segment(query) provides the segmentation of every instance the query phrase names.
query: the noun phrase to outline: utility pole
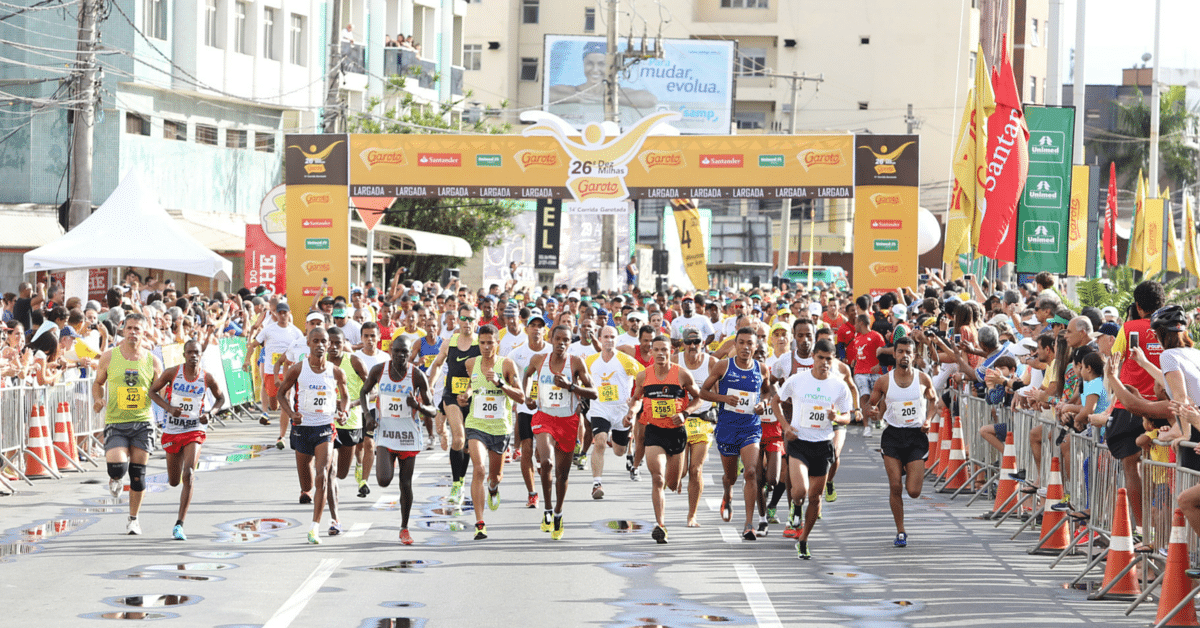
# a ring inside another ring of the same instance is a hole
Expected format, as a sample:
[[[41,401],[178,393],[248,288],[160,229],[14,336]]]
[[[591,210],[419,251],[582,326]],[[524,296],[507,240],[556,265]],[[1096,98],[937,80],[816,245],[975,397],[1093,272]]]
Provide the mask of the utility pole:
[[[340,85],[343,68],[343,57],[341,53],[341,35],[340,30],[341,0],[332,0],[332,6],[329,19],[330,25],[329,74],[323,117],[323,133],[336,133],[340,131],[341,125]]]
[[[617,7],[619,0],[606,0],[606,80],[604,104],[606,121],[610,121],[620,125],[618,76],[622,68],[622,58],[617,44],[618,14]],[[617,285],[619,271],[618,267],[615,226],[616,217],[612,215],[604,215],[601,219],[601,260],[600,268],[602,285],[610,288]]]
[[[97,19],[100,12],[100,0],[80,0],[79,25],[75,95],[79,105],[73,116],[69,211],[68,216],[68,231],[90,217],[93,191],[92,178],[96,84],[95,50],[97,39]]]
[[[1045,95],[1045,105],[1050,106],[1060,106],[1062,96],[1062,85],[1060,72],[1061,64],[1061,30],[1062,0],[1050,0],[1049,7],[1049,18],[1046,27],[1047,71]]]
[[[781,279],[790,262],[790,236],[791,208],[792,202],[789,197],[782,200],[781,209],[782,230],[775,275]],[[782,74],[764,73],[763,76],[783,79],[791,81],[791,108],[789,118],[788,134],[793,136],[796,132],[796,126],[798,103],[798,95],[804,81],[814,81],[819,85],[823,80],[823,74],[816,77],[810,77],[794,72],[790,74]]]

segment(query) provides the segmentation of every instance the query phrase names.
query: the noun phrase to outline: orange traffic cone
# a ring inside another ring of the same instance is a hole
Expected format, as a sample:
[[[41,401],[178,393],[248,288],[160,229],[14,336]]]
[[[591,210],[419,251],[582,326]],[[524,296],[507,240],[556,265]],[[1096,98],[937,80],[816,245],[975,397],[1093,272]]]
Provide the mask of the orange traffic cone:
[[[1051,554],[1056,555],[1071,545],[1071,539],[1066,521],[1066,513],[1047,508],[1043,510],[1042,531],[1038,546],[1030,550],[1028,554]],[[1061,478],[1060,458],[1052,458],[1051,467],[1045,500],[1048,503],[1061,501],[1064,495]]]
[[[1176,509],[1174,513],[1165,575],[1163,581],[1156,620],[1156,624],[1160,622],[1177,606],[1181,604],[1192,589],[1192,583],[1185,573],[1189,563],[1188,546],[1187,542],[1189,530],[1181,509]],[[1197,617],[1193,600],[1189,600],[1165,626],[1198,626]]]
[[[52,474],[47,466],[53,464],[51,455],[49,434],[44,425],[44,406],[34,406],[31,410],[28,436],[25,451],[25,475],[30,476],[51,476]]]
[[[961,421],[960,417],[955,417],[953,425],[946,484],[938,492],[947,492],[954,491],[964,486],[968,479],[968,468],[965,462],[966,458],[962,440],[962,432]]]
[[[996,497],[994,503],[992,515],[997,517],[1004,512],[1010,500],[1016,491],[1017,482],[1009,476],[1016,473],[1015,444],[1013,433],[1010,429],[1006,437]]]
[[[71,412],[71,407],[69,402],[63,402],[64,410],[66,417],[66,426],[67,436],[70,446],[67,452],[69,459],[77,463],[80,461],[78,454],[78,442],[76,438],[73,426],[73,418]]]
[[[939,446],[937,467],[935,469],[935,474],[942,475],[949,465],[952,434],[952,422],[949,408],[944,408],[942,414],[942,419],[939,432]]]
[[[1140,589],[1135,571],[1131,566],[1135,558],[1129,515],[1129,509],[1126,488],[1118,488],[1116,499],[1112,533],[1106,560],[1105,573],[1101,589],[1109,588],[1102,598],[1095,594],[1089,595],[1089,599],[1135,599],[1140,593]]]
[[[939,433],[941,421],[941,413],[936,414],[931,422],[928,434],[929,448],[925,466],[927,471],[933,468],[937,465],[940,456]]]
[[[52,451],[57,469],[61,471],[71,467],[68,452],[73,452],[74,446],[68,435],[66,425],[70,423],[69,413],[64,409],[65,403],[59,401],[57,405],[54,420]]]

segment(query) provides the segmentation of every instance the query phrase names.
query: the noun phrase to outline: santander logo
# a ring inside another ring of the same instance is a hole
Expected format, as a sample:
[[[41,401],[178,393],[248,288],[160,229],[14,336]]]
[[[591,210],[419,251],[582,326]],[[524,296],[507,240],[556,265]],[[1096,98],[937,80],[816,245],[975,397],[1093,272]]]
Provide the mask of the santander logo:
[[[461,167],[461,154],[457,153],[419,153],[418,158],[418,165],[428,167]]]
[[[744,157],[740,154],[702,154],[700,157],[700,168],[742,168],[744,165]]]

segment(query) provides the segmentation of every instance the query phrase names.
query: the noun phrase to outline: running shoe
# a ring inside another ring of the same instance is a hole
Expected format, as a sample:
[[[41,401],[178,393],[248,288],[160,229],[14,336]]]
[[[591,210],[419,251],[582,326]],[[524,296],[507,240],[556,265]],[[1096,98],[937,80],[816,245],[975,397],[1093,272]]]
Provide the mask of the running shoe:
[[[580,454],[577,458],[575,462],[578,470],[584,470],[588,460],[587,454]]]
[[[300,494],[299,501],[300,504],[312,504],[312,498],[307,492],[303,492]]]
[[[796,545],[797,555],[799,559],[806,560],[811,560],[811,554],[809,550],[807,541],[797,541]]]
[[[183,525],[178,524],[173,527],[172,536],[175,540],[186,541],[187,537],[183,529]]]
[[[755,533],[753,528],[746,528],[743,533],[742,537],[744,540],[751,541],[757,540],[757,537]]]
[[[768,536],[768,521],[760,521],[758,525],[757,532],[757,536]]]
[[[279,437],[276,442],[275,445],[276,449],[281,450],[283,450],[285,447],[283,440],[283,437]]]
[[[320,544],[321,542],[319,538],[318,532],[315,530],[310,530],[307,535],[307,539],[309,544]]]
[[[659,544],[667,544],[668,540],[668,534],[666,528],[658,525],[656,525],[652,532],[652,538]]]
[[[338,521],[332,521],[328,533],[329,536],[337,536],[343,533],[343,528]]]
[[[773,507],[767,509],[767,522],[771,524],[779,524],[780,522],[777,516],[777,509]]]
[[[793,539],[798,538],[800,534],[800,528],[789,525],[785,529],[783,533],[782,532],[783,537]]]
[[[408,545],[412,545],[414,541],[412,537],[407,528],[400,529],[399,538],[400,544]]]
[[[638,468],[635,467],[630,470],[630,481],[640,481],[640,472]]]
[[[370,489],[365,481],[361,481],[359,486],[358,495],[359,498],[364,498],[368,496],[370,492]]]
[[[118,479],[114,479],[110,478],[108,488],[113,498],[119,498],[123,489],[123,485],[122,481]]]
[[[463,484],[461,480],[452,483],[451,492],[450,492],[448,501],[452,503],[461,505],[463,498],[462,492]]]
[[[633,459],[632,456],[626,456],[626,470],[627,472],[631,472],[634,468],[632,462]]]
[[[861,435],[865,438],[870,438],[873,434],[873,428],[871,424],[867,423],[864,427]]]
[[[1008,475],[1010,479],[1020,482],[1024,482],[1027,478],[1027,474],[1025,469],[1021,469],[1014,473],[1009,473]]]
[[[537,507],[538,501],[538,493],[532,493],[528,495],[526,507],[531,509]]]
[[[1052,505],[1051,508],[1052,510],[1061,512],[1073,510],[1073,506],[1067,499],[1063,499],[1063,500],[1059,502]]]
[[[476,532],[473,540],[483,540],[488,538],[486,531],[486,526],[484,521],[478,521],[475,525]]]
[[[596,500],[603,499],[604,495],[604,491],[601,483],[598,482],[593,484],[592,493],[592,498]]]
[[[833,482],[827,482],[825,490],[825,498],[827,502],[835,502],[837,498],[837,492]]]
[[[489,509],[494,511],[498,509],[500,504],[500,496],[498,486],[494,489],[489,489],[488,491],[487,504]]]
[[[551,532],[553,528],[554,522],[553,516],[551,512],[547,511],[543,515],[540,528],[542,532]]]
[[[139,521],[132,518],[128,520],[126,528],[126,533],[129,535],[141,535],[142,533],[141,527]]]
[[[551,534],[551,540],[561,540],[564,533],[563,515],[556,515],[553,519],[553,530]]]
[[[258,420],[261,425],[271,425],[270,417],[266,413],[262,413]]]
[[[894,546],[901,548],[907,547],[907,533],[898,533],[894,541]]]
[[[728,522],[732,519],[732,507],[729,498],[725,498],[723,497],[721,502],[720,509],[721,517],[723,521]]]

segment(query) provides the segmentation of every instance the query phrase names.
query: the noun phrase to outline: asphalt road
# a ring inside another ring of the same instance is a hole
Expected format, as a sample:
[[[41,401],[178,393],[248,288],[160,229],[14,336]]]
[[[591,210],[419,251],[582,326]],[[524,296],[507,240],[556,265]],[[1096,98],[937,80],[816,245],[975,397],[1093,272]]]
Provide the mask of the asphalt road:
[[[1064,587],[1082,569],[1083,558],[1069,558],[1052,571],[1049,558],[1027,555],[1034,533],[1009,541],[1015,525],[994,529],[992,523],[974,519],[987,508],[936,494],[906,501],[910,545],[896,549],[877,437],[868,442],[852,428],[838,482],[839,500],[826,506],[811,540],[813,560],[801,562],[777,525],[755,543],[740,540],[740,506],[730,524],[721,523],[717,513],[720,465],[711,452],[699,528],[685,528],[686,495],[667,495],[669,545],[653,542],[649,479],[631,483],[620,459],[609,457],[603,501],[590,499],[590,471],[573,471],[565,514],[566,537],[556,543],[538,529],[539,510],[527,510],[516,463],[506,465],[500,510],[487,513],[489,540],[473,541],[473,515],[448,516],[441,510],[449,481],[449,463],[443,452],[425,452],[418,458],[412,546],[399,545],[398,488],[374,489],[366,499],[356,497],[352,477],[341,482],[345,534],[312,547],[305,540],[312,507],[299,504],[293,454],[266,447],[277,428],[237,423],[212,432],[206,444],[184,543],[170,539],[179,493],[165,485],[165,463],[161,453],[150,461],[151,485],[141,514],[143,536],[125,536],[126,505],[112,503],[103,468],[24,486],[14,495],[0,498],[0,596],[9,626],[89,626],[101,621],[159,619],[178,626],[623,626],[852,626],[856,627],[949,626],[1146,625],[1156,610],[1150,602],[1125,618],[1123,602],[1086,602],[1086,592]]]

